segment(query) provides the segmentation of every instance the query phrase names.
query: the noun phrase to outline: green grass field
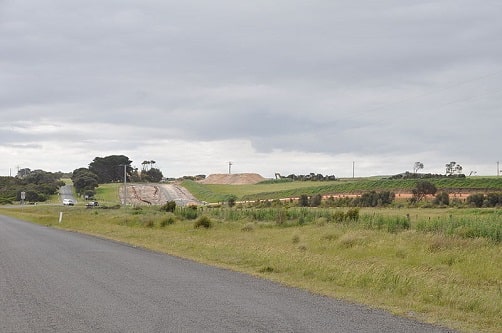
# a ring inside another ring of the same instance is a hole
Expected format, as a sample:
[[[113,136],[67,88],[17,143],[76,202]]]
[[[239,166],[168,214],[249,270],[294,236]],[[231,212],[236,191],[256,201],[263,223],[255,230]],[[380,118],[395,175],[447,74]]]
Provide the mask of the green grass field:
[[[224,201],[228,195],[234,195],[240,200],[260,200],[293,197],[297,197],[303,194],[311,195],[318,194],[324,195],[346,193],[358,193],[366,191],[383,191],[408,192],[415,187],[417,180],[410,179],[406,180],[396,180],[373,178],[367,179],[347,179],[335,181],[323,182],[306,181],[302,182],[287,182],[269,183],[250,185],[216,185],[202,184],[192,181],[186,180],[182,184],[199,199],[209,202],[217,202]],[[443,189],[455,191],[502,191],[502,177],[470,177],[466,178],[449,178],[433,179],[427,180],[436,185],[437,189]]]

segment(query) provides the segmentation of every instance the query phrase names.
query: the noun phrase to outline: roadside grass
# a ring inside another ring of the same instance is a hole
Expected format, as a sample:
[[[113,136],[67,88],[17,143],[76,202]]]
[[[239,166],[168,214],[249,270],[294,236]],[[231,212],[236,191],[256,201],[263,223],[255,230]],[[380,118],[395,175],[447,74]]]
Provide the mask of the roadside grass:
[[[109,205],[113,205],[120,204],[119,196],[118,195],[120,186],[124,185],[117,183],[109,183],[107,184],[100,184],[96,189],[95,199],[101,204]]]
[[[336,222],[318,209],[298,209],[293,220],[285,220],[284,209],[253,210],[258,219],[238,214],[238,209],[199,209],[195,217],[183,218],[187,213],[179,209],[175,214],[160,212],[158,207],[145,207],[113,209],[87,209],[80,207],[37,206],[21,208],[0,208],[0,213],[46,225],[91,234],[222,267],[244,272],[321,294],[366,304],[419,320],[439,324],[469,332],[502,332],[502,266],[501,242],[488,237],[451,232],[445,227],[424,227],[454,224],[456,220],[464,219],[473,225],[495,224],[495,233],[501,230],[501,210],[491,209],[361,209],[359,221]],[[196,216],[204,216],[210,220],[211,228],[195,228]],[[380,221],[383,227],[405,219],[411,225],[407,228],[392,229],[387,227],[378,228]],[[119,189],[117,185],[103,188],[103,201],[106,197],[104,192]],[[59,212],[63,212],[62,224],[58,223]],[[330,210],[335,217],[341,215],[334,210]],[[304,223],[299,223],[303,213]]]

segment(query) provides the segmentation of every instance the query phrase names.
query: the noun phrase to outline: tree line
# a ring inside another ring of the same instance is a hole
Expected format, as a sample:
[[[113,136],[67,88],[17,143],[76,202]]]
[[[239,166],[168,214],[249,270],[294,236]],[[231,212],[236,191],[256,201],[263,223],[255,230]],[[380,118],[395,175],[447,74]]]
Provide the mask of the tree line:
[[[8,177],[4,176],[0,177],[0,204],[11,204],[16,201],[21,201],[21,193],[24,192],[25,196],[24,200],[27,202],[43,202],[47,200],[49,196],[57,193],[60,186],[65,185],[61,180],[62,172],[54,173],[41,170],[31,170],[25,167],[19,175],[15,177]]]
[[[95,157],[87,168],[79,168],[74,170],[71,178],[73,182],[75,189],[78,194],[89,198],[94,196],[96,192],[96,188],[101,184],[116,182],[160,182],[163,178],[163,174],[158,168],[154,168],[155,161],[146,161],[142,162],[142,169],[140,170],[131,166],[132,162],[126,155],[110,155],[105,157]]]

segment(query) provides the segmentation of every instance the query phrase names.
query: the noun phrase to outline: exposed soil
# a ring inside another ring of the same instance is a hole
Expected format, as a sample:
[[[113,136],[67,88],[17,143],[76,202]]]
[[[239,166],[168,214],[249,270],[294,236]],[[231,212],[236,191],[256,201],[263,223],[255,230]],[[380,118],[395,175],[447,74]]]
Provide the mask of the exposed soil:
[[[226,184],[235,185],[254,184],[258,183],[267,179],[258,174],[254,173],[240,173],[238,174],[212,174],[203,180],[200,181],[200,183],[207,184]]]
[[[186,189],[176,184],[129,184],[127,187],[127,204],[132,205],[162,205],[169,201],[175,201],[177,205],[181,206],[192,205],[197,205],[201,203]],[[119,195],[122,202],[123,202],[124,194],[123,187],[121,187]]]

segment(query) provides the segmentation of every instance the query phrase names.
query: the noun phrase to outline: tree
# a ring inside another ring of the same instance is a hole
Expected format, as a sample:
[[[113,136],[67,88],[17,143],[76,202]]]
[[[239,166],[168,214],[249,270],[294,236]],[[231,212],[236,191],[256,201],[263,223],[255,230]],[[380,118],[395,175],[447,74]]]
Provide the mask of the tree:
[[[92,196],[95,194],[95,188],[98,187],[98,176],[86,168],[80,168],[73,171],[72,177],[72,181],[74,186],[77,193],[85,195]]]
[[[448,163],[445,165],[446,169],[446,174],[447,176],[451,176],[455,174],[461,174],[462,170],[463,169],[461,165],[456,163],[457,162],[453,161],[449,163]]]
[[[412,191],[413,196],[411,200],[412,202],[416,203],[420,201],[427,195],[434,195],[437,191],[437,189],[435,185],[427,181],[420,181],[418,182],[417,182],[416,186]]]
[[[163,176],[162,172],[159,169],[155,168],[151,168],[147,171],[141,173],[143,180],[150,182],[159,182],[162,180]]]
[[[415,174],[419,171],[418,170],[422,169],[424,168],[424,164],[421,162],[416,162],[415,161],[413,170]]]
[[[124,164],[126,167],[126,177],[131,174],[132,170],[131,164],[132,162],[127,156],[121,155],[111,155],[106,157],[96,157],[89,165],[89,170],[98,176],[98,183],[104,183],[124,181]]]

